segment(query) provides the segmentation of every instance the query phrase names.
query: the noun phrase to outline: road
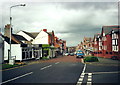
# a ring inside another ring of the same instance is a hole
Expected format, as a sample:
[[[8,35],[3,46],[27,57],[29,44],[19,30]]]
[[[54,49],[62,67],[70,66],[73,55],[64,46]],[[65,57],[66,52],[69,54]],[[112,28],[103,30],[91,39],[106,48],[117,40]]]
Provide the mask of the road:
[[[81,59],[77,59],[73,56],[66,56],[62,57],[56,58],[50,60],[42,61],[41,61],[38,63],[31,64],[26,66],[9,70],[4,71],[2,72],[3,80],[2,78],[3,83],[1,84],[6,85],[6,84],[9,85],[25,84],[40,85],[75,85],[79,85],[83,84],[84,85],[99,84],[104,85],[102,84],[113,85],[117,85],[118,83],[118,67],[116,66],[101,66],[86,64],[81,63]]]

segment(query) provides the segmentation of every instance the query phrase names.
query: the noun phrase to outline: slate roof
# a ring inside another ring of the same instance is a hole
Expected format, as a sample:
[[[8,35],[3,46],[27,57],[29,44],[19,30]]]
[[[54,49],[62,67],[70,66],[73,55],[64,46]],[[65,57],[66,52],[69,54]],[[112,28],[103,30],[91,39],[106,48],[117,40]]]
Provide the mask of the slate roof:
[[[118,29],[113,29],[114,32],[120,32],[120,28]]]
[[[12,34],[15,38],[21,41],[22,40],[23,41],[27,41],[23,36],[15,34]]]
[[[120,26],[116,25],[117,26],[104,26],[103,25],[102,30],[105,34],[105,35],[109,33],[114,29],[112,28],[120,28]]]
[[[21,44],[23,40],[24,41],[27,41],[25,38],[21,36],[16,34],[12,34],[11,39],[11,44]],[[5,41],[9,44],[10,44],[10,38],[8,36],[4,36]]]
[[[6,36],[4,36],[4,40],[9,44],[10,44],[10,38]],[[11,40],[11,44],[19,44],[17,42],[12,39]]]
[[[31,33],[24,31],[22,31],[31,37],[35,39],[35,35],[34,37]]]
[[[30,35],[31,33],[33,37],[36,38],[39,33],[40,32],[30,32]]]

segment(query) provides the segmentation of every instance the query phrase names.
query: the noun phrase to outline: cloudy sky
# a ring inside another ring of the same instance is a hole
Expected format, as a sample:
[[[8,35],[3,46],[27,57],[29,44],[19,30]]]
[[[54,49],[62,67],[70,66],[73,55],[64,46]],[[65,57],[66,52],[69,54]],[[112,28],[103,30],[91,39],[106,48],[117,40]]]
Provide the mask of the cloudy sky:
[[[93,37],[95,33],[100,33],[103,25],[117,25],[118,23],[118,4],[116,0],[112,0],[115,2],[82,2],[77,1],[67,2],[69,1],[63,2],[58,0],[58,1],[53,0],[53,1],[50,2],[46,1],[46,2],[35,0],[36,1],[29,0],[31,1],[25,0],[15,0],[6,1],[6,3],[5,0],[4,1],[1,5],[0,3],[0,21],[1,19],[0,28],[4,31],[3,29],[5,24],[9,24],[9,17],[10,13],[9,12],[10,6],[12,6],[20,3],[24,3],[27,5],[24,7],[16,7],[12,8],[12,15],[13,19],[12,21],[14,33],[18,32],[18,31],[22,30],[30,32],[38,32],[43,29],[47,29],[49,31],[54,31],[56,36],[62,39],[67,41],[67,46],[75,46],[80,43],[83,39],[83,37]]]

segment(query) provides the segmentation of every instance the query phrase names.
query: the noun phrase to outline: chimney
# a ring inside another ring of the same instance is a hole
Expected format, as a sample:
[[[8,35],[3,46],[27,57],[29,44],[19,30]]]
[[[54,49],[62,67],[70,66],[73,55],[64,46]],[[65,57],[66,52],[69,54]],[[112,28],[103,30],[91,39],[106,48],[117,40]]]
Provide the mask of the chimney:
[[[8,25],[5,25],[4,32],[4,36],[8,36],[9,38],[10,34],[10,24],[6,24]]]
[[[47,29],[43,29],[44,32],[47,32]]]

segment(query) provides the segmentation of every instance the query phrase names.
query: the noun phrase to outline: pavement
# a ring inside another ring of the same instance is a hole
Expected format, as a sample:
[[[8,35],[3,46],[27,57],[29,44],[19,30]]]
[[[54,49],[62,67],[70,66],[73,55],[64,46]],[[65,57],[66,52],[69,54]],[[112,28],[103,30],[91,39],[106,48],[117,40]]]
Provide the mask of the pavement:
[[[100,66],[120,66],[120,61],[118,60],[113,60],[111,59],[98,57],[99,62],[86,62],[86,64],[96,65],[94,66],[98,65],[97,66],[99,65]]]

